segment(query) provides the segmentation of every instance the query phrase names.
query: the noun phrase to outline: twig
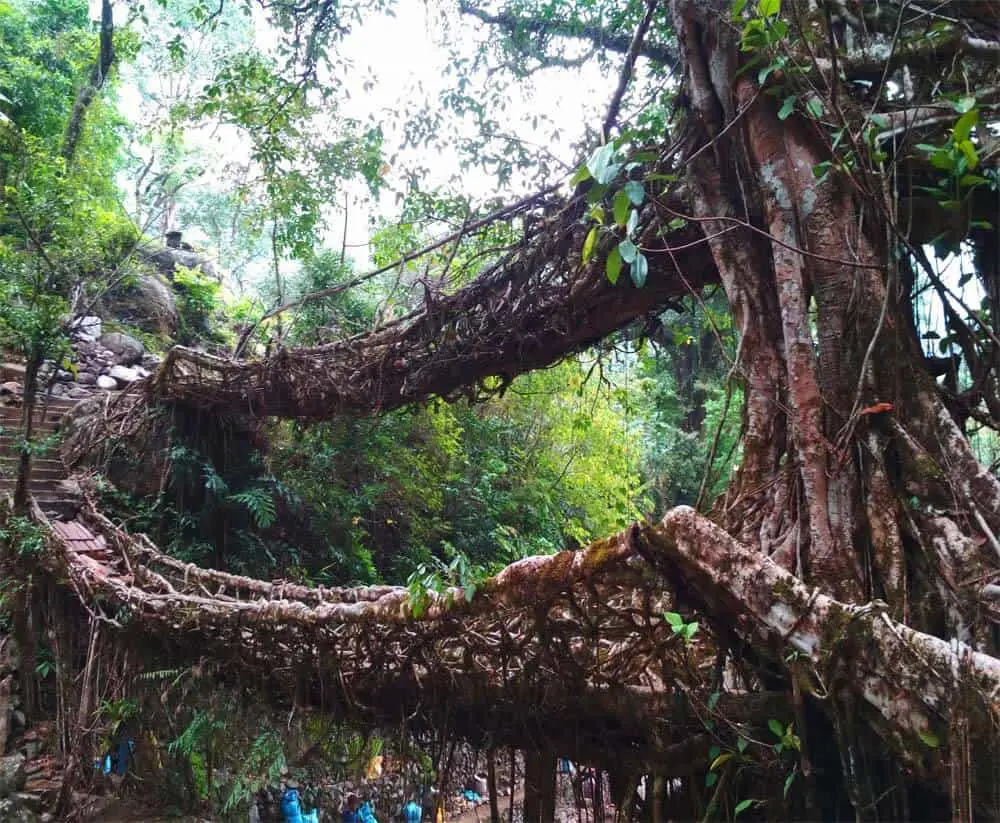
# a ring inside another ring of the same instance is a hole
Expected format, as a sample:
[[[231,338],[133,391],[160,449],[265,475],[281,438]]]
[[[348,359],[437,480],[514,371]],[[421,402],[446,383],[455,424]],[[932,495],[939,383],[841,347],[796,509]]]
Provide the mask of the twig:
[[[620,111],[622,100],[631,80],[634,68],[642,45],[656,9],[658,0],[647,0],[645,14],[634,35],[625,58],[623,66],[620,73],[618,85],[611,100],[602,125],[602,140],[606,142],[610,137],[610,132],[616,123]]]

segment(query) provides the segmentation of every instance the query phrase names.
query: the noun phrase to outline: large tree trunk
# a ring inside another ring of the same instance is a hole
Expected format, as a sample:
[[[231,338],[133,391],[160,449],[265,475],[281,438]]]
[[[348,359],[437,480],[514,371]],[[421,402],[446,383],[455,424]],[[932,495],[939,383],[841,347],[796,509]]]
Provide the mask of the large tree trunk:
[[[752,72],[739,71],[738,28],[729,21],[729,2],[673,1],[673,9],[692,107],[688,123],[687,183],[693,193],[693,213],[704,229],[741,336],[739,368],[746,386],[744,462],[717,513],[720,523],[743,544],[768,557],[823,594],[854,605],[884,599],[890,616],[919,629],[993,653],[992,636],[982,630],[979,608],[956,588],[957,580],[978,578],[996,566],[988,548],[1000,527],[1000,484],[979,464],[924,367],[900,294],[882,203],[837,174],[818,180],[812,169],[830,156],[825,133],[805,118],[778,119],[779,100],[761,93]],[[842,686],[843,693],[878,690],[868,677],[912,680],[916,690],[927,673],[896,668],[891,672],[872,671]],[[844,773],[859,818],[872,813],[870,792],[859,787],[871,777]],[[845,763],[853,762],[856,735],[834,722]],[[897,742],[897,750],[919,761],[920,741]],[[884,693],[886,714],[904,696]],[[942,704],[944,720],[967,708]],[[758,608],[751,599],[733,604],[742,613]],[[935,677],[951,678],[943,658]]]

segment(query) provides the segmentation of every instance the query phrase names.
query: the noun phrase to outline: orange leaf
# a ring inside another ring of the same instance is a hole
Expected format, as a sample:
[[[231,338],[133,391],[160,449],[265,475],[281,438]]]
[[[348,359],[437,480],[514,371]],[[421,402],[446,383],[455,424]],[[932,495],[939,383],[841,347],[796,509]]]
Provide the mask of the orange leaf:
[[[859,412],[859,416],[862,416],[889,412],[893,410],[893,404],[888,402],[880,402],[863,409]]]

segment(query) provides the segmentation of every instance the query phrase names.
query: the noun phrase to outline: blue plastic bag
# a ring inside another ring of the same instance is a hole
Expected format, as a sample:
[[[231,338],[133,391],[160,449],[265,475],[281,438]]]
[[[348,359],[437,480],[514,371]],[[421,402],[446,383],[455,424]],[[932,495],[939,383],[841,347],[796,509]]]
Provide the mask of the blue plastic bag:
[[[422,807],[414,801],[412,799],[404,808],[404,817],[405,823],[421,823],[422,819]]]

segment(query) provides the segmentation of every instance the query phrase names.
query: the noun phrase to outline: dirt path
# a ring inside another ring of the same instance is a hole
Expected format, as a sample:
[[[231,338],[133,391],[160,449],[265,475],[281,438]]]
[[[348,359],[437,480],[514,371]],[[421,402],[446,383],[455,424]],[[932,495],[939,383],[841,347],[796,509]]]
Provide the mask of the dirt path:
[[[448,823],[487,823],[490,818],[490,810],[488,801],[457,816],[451,816],[446,819]],[[499,803],[501,818],[504,822],[508,820],[510,796],[499,798]],[[523,789],[515,792],[514,797],[515,806],[521,805],[523,801]]]

